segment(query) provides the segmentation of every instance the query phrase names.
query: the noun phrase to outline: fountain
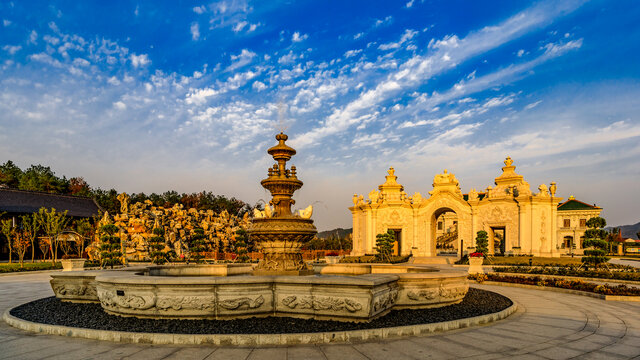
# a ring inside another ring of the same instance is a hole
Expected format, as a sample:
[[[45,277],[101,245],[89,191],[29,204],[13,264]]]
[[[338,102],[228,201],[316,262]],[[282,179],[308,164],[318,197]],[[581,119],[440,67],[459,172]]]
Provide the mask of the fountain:
[[[275,146],[270,148],[267,152],[278,162],[268,169],[268,178],[261,181],[261,185],[270,192],[273,198],[266,206],[265,212],[257,212],[248,230],[250,236],[262,249],[264,256],[254,271],[254,275],[310,275],[314,272],[303,260],[300,250],[305,243],[312,240],[317,231],[310,217],[312,211],[305,212],[303,211],[296,215],[292,214],[291,207],[295,202],[292,198],[293,193],[302,187],[303,183],[297,178],[296,167],[286,168],[286,164],[297,151],[284,143],[289,137],[281,132],[276,137],[279,143]],[[269,205],[274,207],[272,211]]]
[[[261,184],[273,196],[263,211],[256,210],[247,233],[262,247],[264,258],[255,268],[251,264],[177,265],[129,268],[119,271],[81,271],[52,274],[51,284],[56,297],[69,302],[99,302],[104,310],[111,314],[144,318],[211,319],[235,319],[249,317],[284,316],[318,320],[367,321],[384,315],[393,309],[417,309],[444,306],[461,302],[469,288],[466,271],[442,270],[408,264],[316,264],[312,267],[303,260],[300,249],[305,243],[313,238],[317,231],[311,219],[312,207],[292,215],[291,206],[295,203],[291,195],[304,184],[297,177],[295,165],[288,170],[285,165],[297,151],[286,145],[287,135],[281,133],[276,136],[278,143],[267,151],[277,161]]]

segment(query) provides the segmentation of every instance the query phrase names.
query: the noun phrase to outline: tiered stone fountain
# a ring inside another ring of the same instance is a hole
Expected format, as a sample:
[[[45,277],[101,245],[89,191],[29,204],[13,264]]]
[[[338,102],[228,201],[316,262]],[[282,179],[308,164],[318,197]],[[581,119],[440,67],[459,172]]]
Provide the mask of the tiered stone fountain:
[[[254,269],[252,264],[185,265],[152,266],[114,271],[83,271],[52,274],[51,285],[57,297],[64,301],[79,302],[99,302],[105,311],[112,314],[142,318],[231,319],[253,316],[280,316],[347,321],[367,321],[385,314],[393,309],[437,307],[461,302],[468,290],[467,272],[453,270],[441,271],[423,266],[379,264],[340,264],[311,266],[303,261],[300,250],[304,243],[312,239],[317,232],[311,217],[311,207],[292,215],[293,193],[304,184],[297,178],[296,167],[286,168],[286,164],[297,151],[286,145],[287,135],[281,133],[276,136],[278,144],[267,151],[277,162],[268,172],[268,177],[260,183],[272,193],[272,199],[262,212],[256,211],[249,232],[252,239],[261,245],[265,257]]]
[[[304,262],[301,253],[301,247],[307,242],[313,239],[317,232],[312,220],[304,213],[297,215],[292,214],[291,207],[295,202],[292,198],[293,193],[302,187],[303,183],[297,178],[296,167],[286,168],[286,164],[297,151],[286,145],[287,135],[280,133],[276,137],[279,143],[267,150],[277,163],[268,169],[268,177],[261,181],[261,185],[271,193],[272,199],[266,206],[270,209],[254,218],[248,232],[252,240],[261,247],[264,254],[264,259],[260,261],[254,272],[255,275],[310,275],[315,272]],[[274,206],[272,212],[270,205]]]

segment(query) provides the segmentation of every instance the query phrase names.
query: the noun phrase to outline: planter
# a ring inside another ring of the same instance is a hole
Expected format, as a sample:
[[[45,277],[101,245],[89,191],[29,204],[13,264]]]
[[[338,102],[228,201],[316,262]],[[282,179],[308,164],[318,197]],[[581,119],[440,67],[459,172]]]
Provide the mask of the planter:
[[[335,264],[339,263],[339,262],[342,257],[343,256],[325,256],[325,258],[324,258],[327,264]]]
[[[512,250],[512,252],[514,256],[518,256],[520,254],[521,250],[521,248],[519,247],[513,247]]]
[[[469,267],[468,272],[469,274],[473,274],[484,273],[483,267],[482,266],[484,258],[485,257],[469,257]]]
[[[81,258],[77,259],[65,259],[61,260],[63,271],[80,271],[84,270],[84,264],[86,260],[87,259]]]

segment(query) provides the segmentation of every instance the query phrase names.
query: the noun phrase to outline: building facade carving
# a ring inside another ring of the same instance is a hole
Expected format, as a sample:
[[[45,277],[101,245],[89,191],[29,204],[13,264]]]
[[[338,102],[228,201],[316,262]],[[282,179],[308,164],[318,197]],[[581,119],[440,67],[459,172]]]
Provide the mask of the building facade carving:
[[[506,157],[501,175],[494,179],[494,186],[488,186],[483,193],[471,188],[467,195],[462,193],[460,183],[454,174],[445,169],[443,173],[434,176],[431,190],[426,197],[417,192],[408,197],[403,186],[399,184],[393,168],[389,169],[386,181],[375,190],[371,191],[366,202],[363,195],[353,194],[353,206],[349,208],[353,219],[353,255],[375,254],[375,235],[393,229],[398,240],[397,255],[434,256],[447,247],[459,255],[474,249],[476,232],[483,230],[490,234],[489,252],[493,254],[531,254],[535,256],[558,256],[572,252],[580,253],[582,249],[577,240],[587,227],[575,228],[588,219],[599,215],[602,209],[572,199],[560,204],[562,198],[556,196],[557,186],[555,182],[539,185],[536,193],[532,192],[529,183],[516,172],[511,157]],[[412,294],[417,300],[422,294]],[[447,242],[448,246],[439,246],[443,242]],[[570,216],[570,222],[564,219]]]

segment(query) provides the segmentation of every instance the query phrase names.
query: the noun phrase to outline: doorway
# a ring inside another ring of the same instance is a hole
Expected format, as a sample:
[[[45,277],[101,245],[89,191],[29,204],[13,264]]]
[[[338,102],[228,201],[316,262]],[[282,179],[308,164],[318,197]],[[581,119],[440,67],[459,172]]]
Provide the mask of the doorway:
[[[505,227],[491,227],[492,232],[494,255],[504,255],[506,251],[506,231]]]
[[[392,251],[392,255],[395,256],[400,256],[401,252],[401,241],[400,243],[402,230],[400,229],[391,229],[394,233],[394,246]]]

